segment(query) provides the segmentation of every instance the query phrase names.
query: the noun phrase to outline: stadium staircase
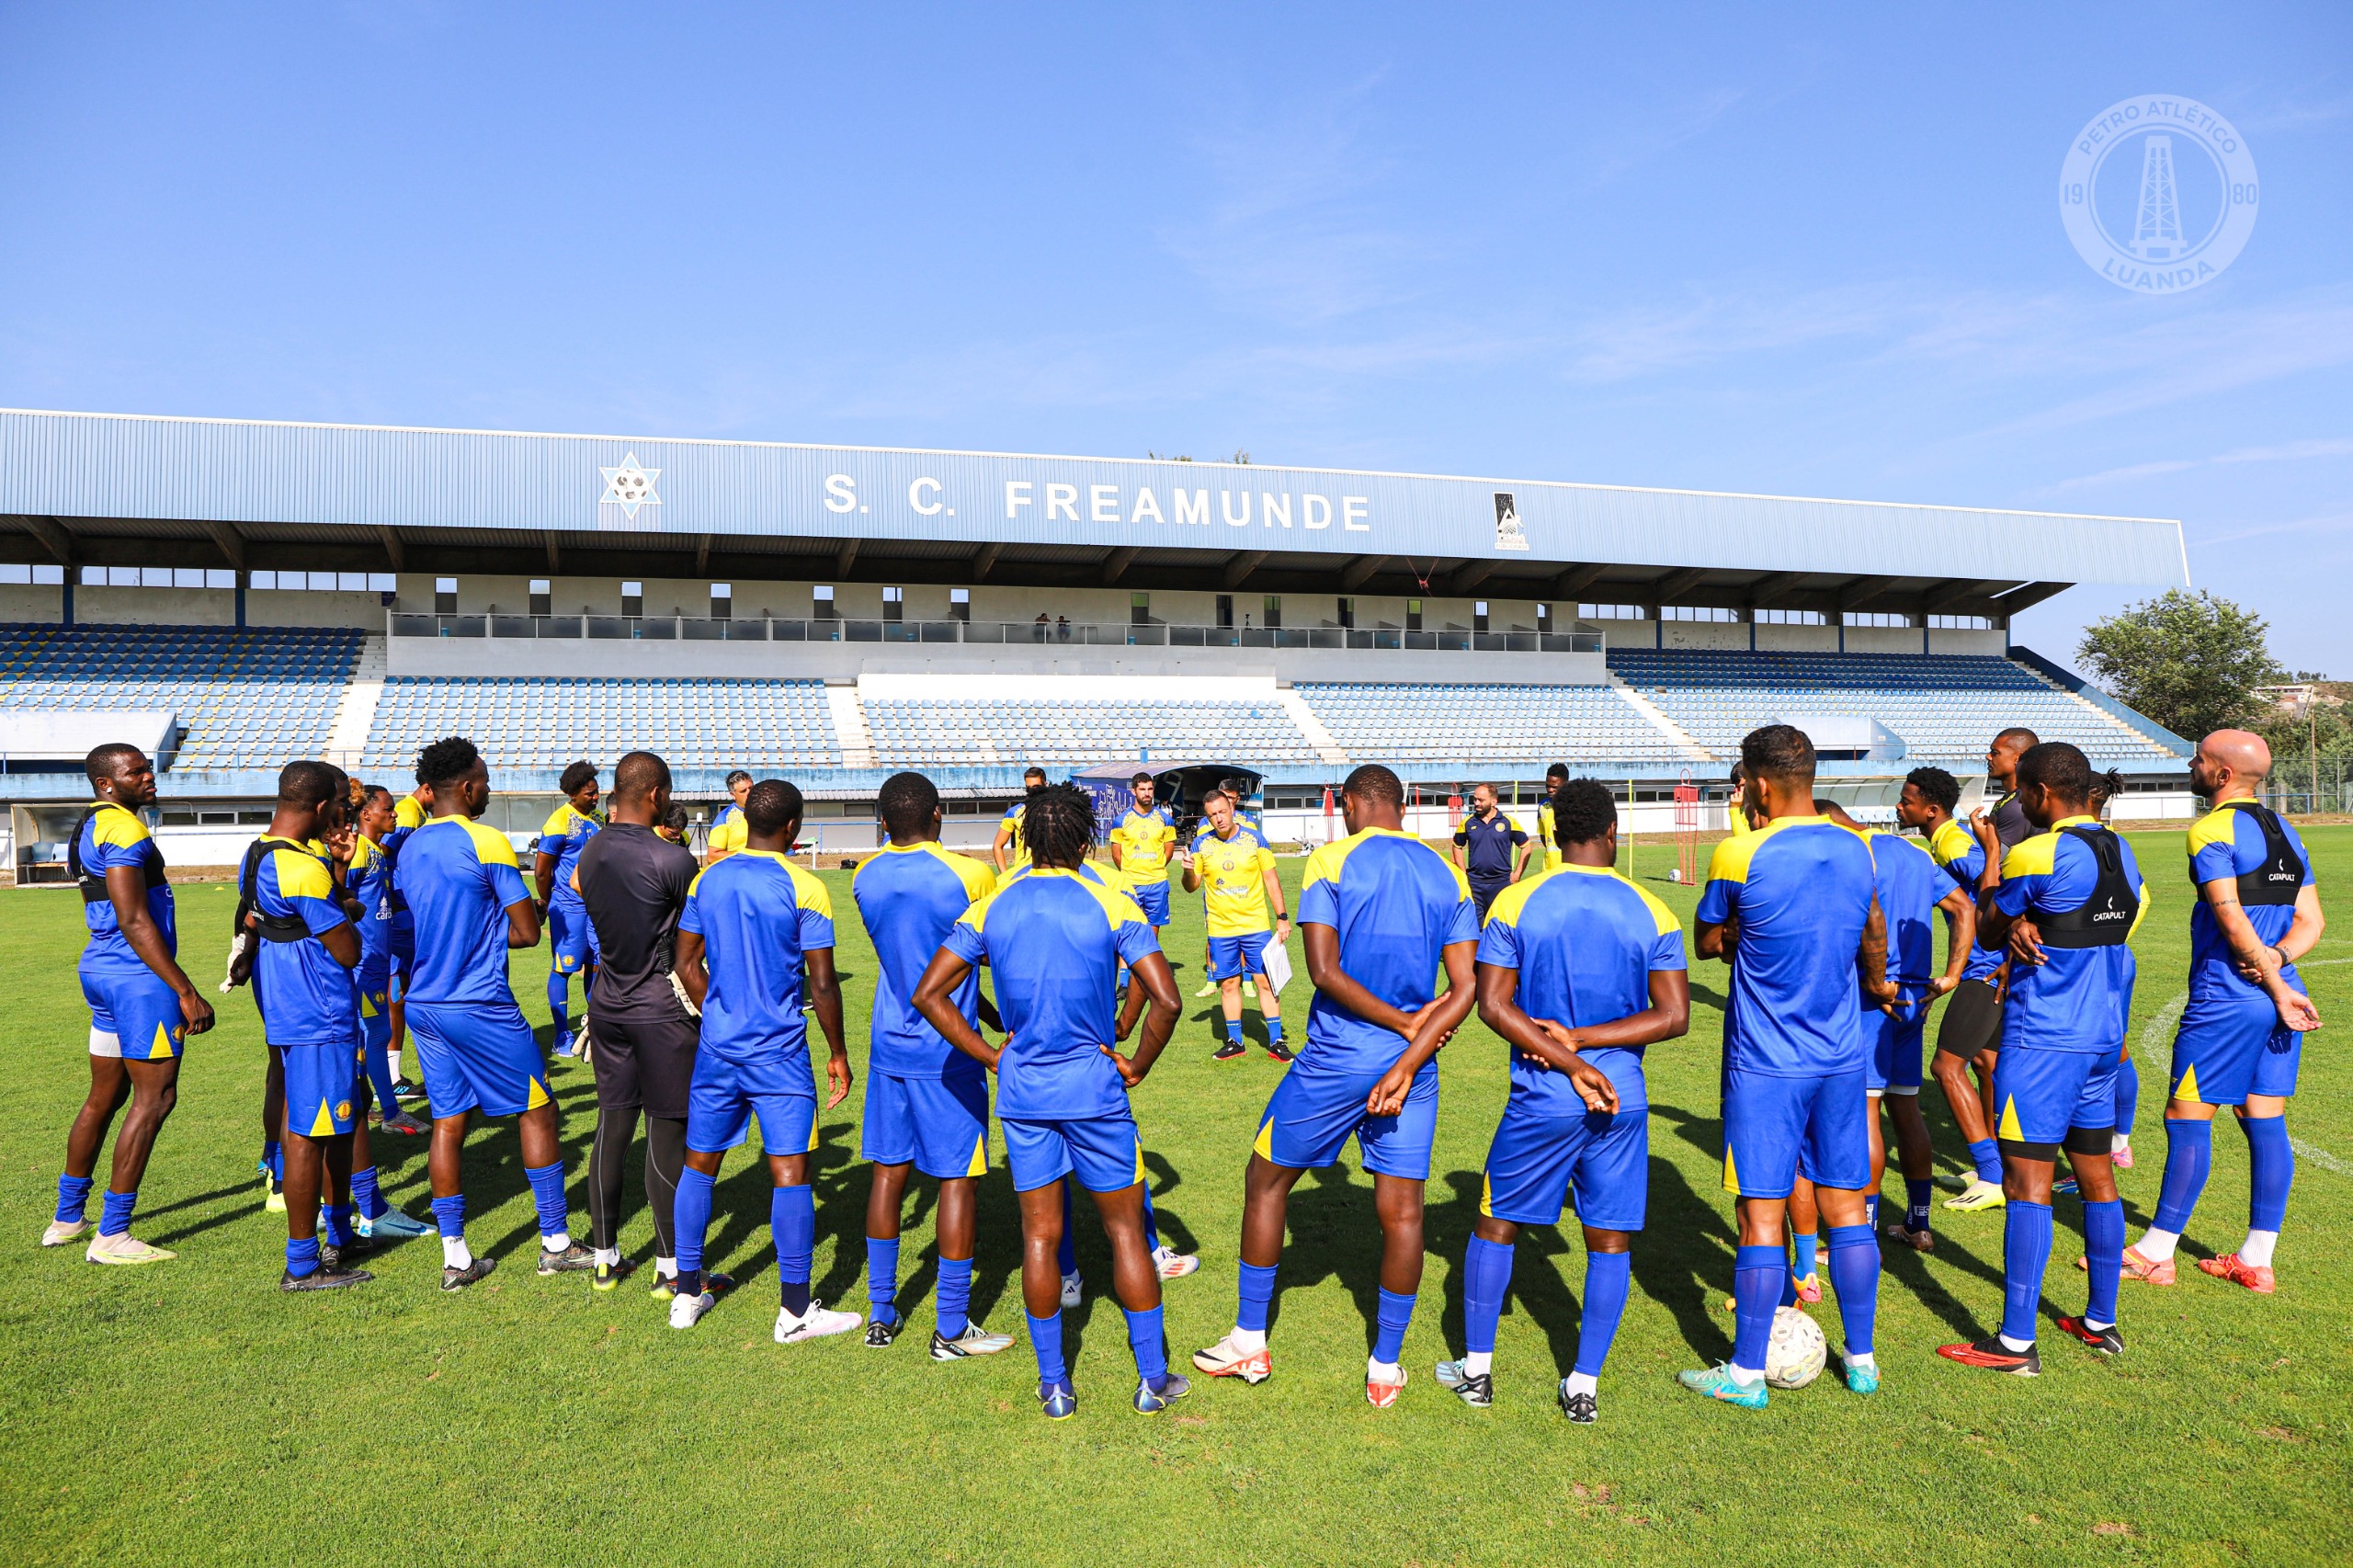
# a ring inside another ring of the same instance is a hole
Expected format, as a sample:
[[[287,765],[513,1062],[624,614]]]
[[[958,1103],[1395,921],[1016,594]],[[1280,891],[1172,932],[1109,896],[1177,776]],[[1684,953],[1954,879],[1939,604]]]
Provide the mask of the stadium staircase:
[[[1316,752],[1319,759],[1331,766],[1344,767],[1349,765],[1350,759],[1303,698],[1293,689],[1282,688],[1276,693],[1286,712]]]
[[[1608,675],[1608,685],[1647,720],[1688,760],[1706,762],[1713,760],[1710,754],[1671,720],[1666,714],[1613,672]]]
[[[387,674],[385,639],[379,634],[366,638],[351,679],[338,703],[327,742],[327,757],[347,767],[357,765],[364,754],[375,713],[382,695]]]
[[[855,768],[870,768],[877,765],[870,731],[855,684],[828,682],[824,696],[840,748],[843,767]]]

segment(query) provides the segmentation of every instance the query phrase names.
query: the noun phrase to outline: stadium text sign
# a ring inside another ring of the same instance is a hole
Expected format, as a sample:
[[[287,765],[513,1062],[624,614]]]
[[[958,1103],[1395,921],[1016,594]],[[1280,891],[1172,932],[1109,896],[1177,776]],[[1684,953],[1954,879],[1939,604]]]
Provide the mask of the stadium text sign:
[[[1210,485],[1088,483],[1037,479],[1006,479],[1002,482],[1004,520],[1182,528],[1250,528],[1255,526],[1316,532],[1337,527],[1344,532],[1371,532],[1370,496],[1334,494],[1220,483],[1213,517]],[[922,474],[908,483],[904,499],[909,509],[921,517],[956,516],[941,480]],[[836,473],[825,477],[824,506],[838,516],[868,511],[854,475]]]

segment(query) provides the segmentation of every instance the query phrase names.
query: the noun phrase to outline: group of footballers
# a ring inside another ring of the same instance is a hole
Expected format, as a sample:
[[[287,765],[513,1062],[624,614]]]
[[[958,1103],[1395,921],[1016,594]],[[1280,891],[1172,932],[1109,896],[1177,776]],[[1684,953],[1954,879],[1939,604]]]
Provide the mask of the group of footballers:
[[[1487,790],[1458,840],[1478,875],[1404,829],[1404,789],[1387,767],[1358,767],[1340,790],[1346,835],[1308,856],[1296,908],[1312,997],[1294,1060],[1275,1002],[1290,915],[1270,852],[1232,790],[1211,790],[1188,848],[1143,774],[1100,862],[1091,798],[1037,771],[986,864],[943,847],[940,795],[920,773],[893,775],[877,799],[887,843],[855,870],[852,894],[877,956],[864,1105],[868,1314],[831,1310],[811,1296],[819,1095],[807,1021],[824,1037],[827,1109],[852,1090],[827,884],[792,860],[803,801],[788,780],[737,778],[704,864],[678,838],[667,764],[642,750],[619,759],[601,817],[595,769],[571,772],[528,882],[508,838],[481,824],[491,780],[475,745],[454,737],[426,746],[403,800],[311,760],[283,769],[274,819],[243,867],[230,983],[250,980],[271,1057],[264,1172],[289,1229],[281,1289],[304,1292],[367,1282],[356,1257],[390,1239],[438,1233],[444,1290],[464,1290],[497,1266],[467,1246],[460,1149],[471,1116],[513,1117],[540,1222],[536,1269],[619,1286],[623,1171],[642,1118],[656,1294],[675,1329],[692,1328],[732,1286],[703,1257],[722,1161],[759,1121],[779,1277],[778,1343],[865,1330],[876,1349],[899,1337],[899,1224],[912,1177],[938,1182],[933,1358],[986,1357],[1013,1344],[969,1317],[978,1183],[988,1168],[991,1097],[1020,1208],[1023,1304],[1047,1416],[1076,1410],[1060,1314],[1082,1294],[1070,1245],[1074,1190],[1094,1196],[1147,1414],[1190,1392],[1165,1354],[1161,1283],[1199,1267],[1158,1239],[1133,1097],[1171,1040],[1181,1005],[1162,942],[1172,866],[1208,903],[1211,971],[1237,1056],[1240,984],[1254,975],[1282,1076],[1263,1110],[1245,1167],[1234,1326],[1190,1359],[1200,1373],[1263,1382],[1290,1187],[1354,1142],[1372,1180],[1382,1255],[1366,1399],[1393,1406],[1420,1280],[1441,1051],[1474,1010],[1510,1047],[1510,1085],[1463,1263],[1465,1352],[1435,1378],[1470,1406],[1492,1403],[1495,1335],[1522,1227],[1556,1225],[1572,1201],[1587,1247],[1576,1357],[1557,1394],[1571,1421],[1597,1420],[1598,1379],[1626,1302],[1649,1180],[1644,1049],[1689,1027],[1684,929],[1661,901],[1616,871],[1618,810],[1607,788],[1556,768],[1539,818],[1542,869]],[[1730,1360],[1679,1376],[1695,1393],[1757,1409],[1776,1311],[1836,1292],[1846,1387],[1876,1391],[1873,1332],[1881,1244],[1932,1248],[1930,1151],[1918,1105],[1927,1010],[1949,997],[1931,1070],[1969,1146],[1973,1176],[1953,1207],[2004,1209],[2006,1299],[1997,1333],[1938,1351],[1961,1364],[2031,1377],[2061,1152],[2082,1199],[2089,1304],[2057,1325],[2098,1354],[2120,1354],[2120,1280],[2173,1283],[2175,1246],[2207,1177],[2214,1108],[2234,1108],[2252,1152],[2250,1233],[2205,1272],[2266,1293],[2294,1163],[2282,1116],[2314,1012],[2293,967],[2324,928],[2310,859],[2293,828],[2258,801],[2268,753],[2252,733],[2221,731],[2200,744],[2191,779],[2212,807],[2189,833],[2193,963],[2169,1081],[2166,1164],[2155,1225],[2128,1248],[2113,1167],[2129,1159],[2131,937],[2150,903],[2131,847],[2098,819],[2103,780],[2075,747],[2006,731],[1987,760],[2002,798],[1963,824],[1950,774],[1915,769],[1895,813],[1921,840],[1859,825],[1814,795],[1814,750],[1802,732],[1777,723],[1745,738],[1730,835],[1714,848],[1695,917],[1698,956],[1728,965],[1722,1085],[1724,1181],[1737,1213]],[[79,970],[91,1011],[91,1093],[73,1126],[46,1246],[81,1241],[100,1146],[127,1104],[89,1262],[142,1265],[173,1256],[131,1235],[138,1187],[189,1040],[214,1012],[179,965],[171,888],[142,813],[156,797],[153,767],[134,746],[89,754],[94,801],[70,841],[89,935]],[[538,944],[544,925],[558,953],[550,984],[589,974],[584,1039],[597,1096],[585,1244],[573,1238],[549,1063],[508,985],[508,952]],[[364,1107],[383,1062],[394,997],[415,1040],[430,1114],[430,1221],[392,1209],[377,1187]],[[1878,1226],[1885,1107],[1907,1196],[1902,1221]]]

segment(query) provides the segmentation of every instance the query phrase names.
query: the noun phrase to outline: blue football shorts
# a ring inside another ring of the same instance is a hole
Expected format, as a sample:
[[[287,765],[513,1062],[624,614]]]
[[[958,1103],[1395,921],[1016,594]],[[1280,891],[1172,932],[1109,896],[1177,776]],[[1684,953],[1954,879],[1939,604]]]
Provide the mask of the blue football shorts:
[[[1277,1165],[1298,1170],[1335,1165],[1351,1136],[1357,1140],[1365,1171],[1423,1182],[1428,1178],[1438,1107],[1438,1079],[1435,1058],[1416,1074],[1398,1115],[1377,1117],[1367,1113],[1367,1100],[1387,1069],[1334,1069],[1318,1066],[1312,1044],[1290,1066],[1267,1102],[1253,1147],[1254,1152]]]
[[[548,905],[548,927],[551,964],[557,971],[566,974],[582,973],[593,960],[594,940],[593,927],[582,903],[560,897]]]
[[[1157,928],[1170,924],[1170,902],[1168,883],[1164,881],[1134,883],[1131,887],[1132,896],[1150,925]]]
[[[2058,1145],[2075,1130],[2112,1130],[2115,1120],[2115,1077],[2120,1069],[2120,1048],[2113,1047],[2097,1051],[2060,1051],[2030,1046],[2005,1045],[1997,1060],[1994,1078],[1997,1139],[2006,1144]]]
[[[1869,1106],[1865,1070],[1860,1067],[1839,1073],[1802,1077],[1782,1077],[1736,1068],[1723,1074],[1724,1189],[1741,1198],[1779,1199],[1790,1196],[1797,1176],[1832,1188],[1860,1189],[1870,1186]]]
[[[1220,980],[1264,974],[1264,954],[1271,939],[1271,932],[1262,931],[1231,936],[1212,936],[1208,938],[1209,978]]]
[[[289,1131],[316,1139],[348,1133],[354,1129],[355,1099],[364,1071],[360,1046],[355,1043],[298,1044],[277,1047],[284,1065],[286,1123]]]
[[[2268,996],[2249,986],[2245,994],[2227,994],[2194,1000],[2184,1013],[2174,1041],[2169,1080],[2172,1099],[2216,1106],[2242,1106],[2250,1095],[2288,1097],[2296,1093],[2303,1035],[2279,1023],[2276,1009]]]
[[[142,965],[138,971],[108,975],[79,971],[82,987],[92,1016],[88,1051],[93,1056],[158,1062],[175,1059],[181,1053],[186,1037],[186,1020],[177,996],[169,984]]]
[[[817,1107],[813,1077],[804,1045],[789,1055],[781,1051],[759,1053],[745,1062],[733,1060],[706,1047],[698,1051],[688,1094],[687,1144],[689,1150],[707,1153],[732,1148],[746,1142],[752,1118],[757,1117],[764,1152],[771,1156],[812,1153],[817,1146]]]
[[[926,1176],[941,1179],[982,1176],[986,1173],[989,1102],[985,1071],[966,1057],[967,1073],[951,1064],[945,1076],[904,1076],[869,1072],[861,1119],[861,1158],[881,1165],[912,1164]]]
[[[1926,986],[1906,982],[1901,986],[1900,1011],[1893,1017],[1870,1007],[1864,1014],[1865,1026],[1873,1031],[1872,1053],[1867,1070],[1867,1090],[1873,1094],[1917,1095],[1921,1085],[1927,1007],[1924,1003]]]
[[[530,1026],[512,1000],[502,1003],[428,1003],[412,1000],[405,1004],[406,1024],[415,1037],[432,1115],[441,1118],[477,1108],[489,1117],[511,1115],[551,1102],[543,1059]]]
[[[358,977],[358,1017],[363,1048],[371,1049],[388,1048],[391,1036],[390,1003],[392,996],[392,980],[389,969],[371,969],[363,967]]]
[[[1131,1113],[1124,1109],[1099,1116],[1054,1119],[998,1119],[1017,1193],[1046,1187],[1073,1173],[1085,1189],[1097,1193],[1120,1191],[1146,1180],[1140,1134]]]
[[[1586,1226],[1631,1232],[1643,1230],[1647,1210],[1648,1107],[1622,1107],[1617,1113],[1591,1112],[1566,1117],[1530,1104],[1517,1093],[1509,1099],[1487,1156],[1480,1213],[1527,1226],[1557,1224],[1572,1187],[1576,1216]]]

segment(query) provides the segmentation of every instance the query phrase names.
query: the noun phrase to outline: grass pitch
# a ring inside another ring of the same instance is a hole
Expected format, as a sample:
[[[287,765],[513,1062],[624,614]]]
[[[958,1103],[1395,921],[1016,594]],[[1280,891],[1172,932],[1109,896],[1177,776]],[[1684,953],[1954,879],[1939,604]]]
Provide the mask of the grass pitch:
[[[2307,969],[2323,1016],[2290,1119],[2301,1158],[2275,1298],[2259,1299],[2187,1267],[2237,1244],[2246,1217],[2245,1142],[2224,1128],[2177,1288],[2124,1287],[2125,1358],[2101,1363],[2049,1330],[2040,1381],[2004,1380],[1938,1360],[1935,1344],[1986,1332],[2000,1311],[2000,1216],[1938,1213],[1935,1256],[1887,1255],[1878,1337],[1883,1391],[1858,1399],[1831,1375],[1751,1415],[1681,1393],[1671,1374],[1728,1355],[1733,1230],[1720,1173],[1716,1081],[1723,971],[1696,962],[1691,1035],[1651,1050],[1652,1207],[1596,1427],[1565,1425],[1550,1394],[1574,1349],[1583,1250],[1574,1227],[1527,1233],[1496,1352],[1497,1405],[1474,1414],[1436,1387],[1430,1363],[1461,1349],[1460,1262],[1506,1081],[1503,1047],[1474,1021],[1447,1051],[1422,1303],[1404,1356],[1414,1380],[1396,1410],[1373,1412],[1359,1392],[1377,1286],[1370,1182],[1352,1165],[1309,1176],[1296,1189],[1274,1329],[1277,1377],[1256,1390],[1206,1380],[1169,1415],[1143,1420],[1126,1409],[1132,1376],[1099,1229],[1081,1207],[1088,1303],[1067,1316],[1079,1417],[1040,1420],[1026,1343],[990,1362],[929,1362],[931,1189],[921,1184],[905,1235],[901,1301],[917,1331],[880,1353],[850,1337],[778,1347],[763,1169],[739,1151],[720,1182],[710,1254],[745,1284],[693,1333],[675,1334],[635,1280],[608,1295],[529,1272],[535,1224],[512,1131],[494,1124],[469,1142],[470,1239],[506,1266],[487,1286],[444,1297],[430,1240],[377,1256],[372,1286],[319,1298],[278,1293],[283,1232],[254,1180],[263,1053],[250,1000],[240,994],[188,1051],[181,1094],[142,1188],[139,1233],[181,1256],[148,1269],[102,1269],[39,1247],[68,1119],[86,1089],[78,910],[66,892],[0,893],[0,1533],[11,1562],[2343,1562],[2353,1549],[2347,1498],[2353,1171],[2353,907]],[[1215,1002],[1189,1000],[1202,971],[1199,903],[1181,897],[1169,947],[1188,1006],[1171,1051],[1137,1096],[1164,1233],[1206,1265],[1166,1290],[1174,1364],[1231,1324],[1242,1164],[1276,1064],[1211,1062]],[[2133,1235],[2147,1221],[2162,1172],[2164,1070],[2188,953],[2181,834],[2134,835],[2157,904],[2141,937],[2133,1040],[2143,1083],[2137,1168],[2120,1175]],[[817,1294],[864,1308],[856,1096],[821,1120]],[[1019,1329],[1015,1210],[1000,1152],[983,1193],[973,1316]],[[233,896],[218,883],[179,893],[188,968],[210,983]],[[857,1063],[874,967],[842,874],[832,873]],[[585,1069],[558,1067],[576,1227],[594,1096]],[[2062,1199],[2046,1303],[2080,1311],[2080,1209]],[[420,1213],[426,1196],[420,1142],[379,1139],[388,1196]],[[2353,828],[2310,833],[2325,893],[2353,874]],[[544,949],[515,960],[527,1015],[543,1018]],[[642,1261],[653,1237],[632,1179],[625,1246]],[[1957,1168],[1958,1143],[1931,1089],[1941,1169]],[[1688,921],[1693,891],[1644,877]],[[1835,1301],[1815,1312],[1836,1343]]]

